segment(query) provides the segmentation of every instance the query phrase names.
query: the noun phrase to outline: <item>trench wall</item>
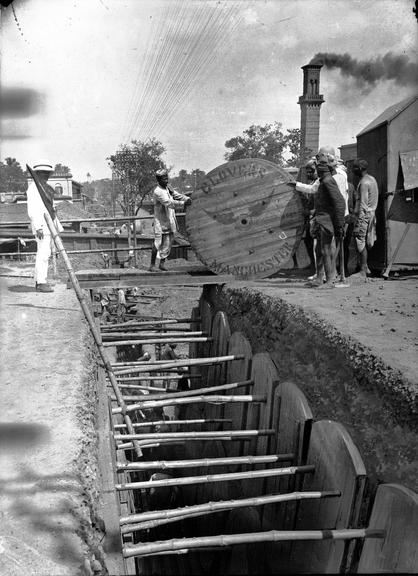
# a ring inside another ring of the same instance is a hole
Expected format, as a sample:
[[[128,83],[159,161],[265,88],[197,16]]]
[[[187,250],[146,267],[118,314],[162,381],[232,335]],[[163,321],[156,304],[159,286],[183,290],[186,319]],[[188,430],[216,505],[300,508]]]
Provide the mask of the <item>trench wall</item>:
[[[418,462],[416,456],[416,448],[418,441],[418,417],[417,392],[412,383],[358,342],[344,335],[319,318],[306,314],[299,308],[279,298],[267,296],[254,289],[241,289],[227,288],[221,291],[211,290],[206,296],[217,310],[224,310],[228,315],[231,331],[241,330],[250,342],[254,353],[268,351],[277,367],[281,380],[290,379],[300,387],[309,401],[315,420],[330,419],[338,421],[346,427],[362,454],[370,480],[369,491],[373,494],[377,484],[394,482],[404,484],[413,490],[418,491]]]

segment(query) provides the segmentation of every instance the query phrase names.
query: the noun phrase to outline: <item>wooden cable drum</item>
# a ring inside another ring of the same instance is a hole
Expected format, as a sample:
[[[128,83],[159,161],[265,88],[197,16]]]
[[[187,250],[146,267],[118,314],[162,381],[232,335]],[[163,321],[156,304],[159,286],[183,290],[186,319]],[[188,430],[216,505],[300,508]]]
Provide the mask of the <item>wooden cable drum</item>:
[[[242,279],[265,277],[276,272],[288,262],[297,248],[302,236],[304,225],[304,215],[300,196],[290,184],[294,180],[284,169],[266,160],[254,158],[229,162],[218,167],[207,174],[201,186],[192,196],[193,202],[186,214],[186,226],[189,240],[192,248],[202,262],[215,273],[231,274]]]

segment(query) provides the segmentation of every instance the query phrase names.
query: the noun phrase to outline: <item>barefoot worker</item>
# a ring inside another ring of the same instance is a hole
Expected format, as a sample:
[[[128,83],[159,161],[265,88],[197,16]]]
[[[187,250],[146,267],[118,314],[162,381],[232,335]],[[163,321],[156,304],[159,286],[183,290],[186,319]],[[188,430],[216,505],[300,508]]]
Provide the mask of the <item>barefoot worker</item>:
[[[320,230],[321,246],[326,278],[326,283],[322,285],[322,278],[318,284],[319,288],[332,288],[335,275],[334,266],[335,245],[333,242],[334,236],[337,242],[343,237],[344,231],[344,224],[345,202],[340,192],[336,182],[332,176],[333,170],[326,161],[319,161],[317,165],[317,172],[320,183],[316,200],[316,221]]]
[[[171,251],[174,234],[178,229],[175,213],[175,208],[184,208],[192,203],[191,199],[187,196],[173,190],[168,184],[168,174],[166,170],[159,170],[155,173],[158,185],[154,190],[152,195],[154,203],[154,244],[152,249],[150,271],[155,271],[156,257],[160,259],[159,269],[166,272],[165,262]]]
[[[377,182],[375,178],[368,173],[368,164],[366,160],[362,159],[356,159],[353,164],[353,173],[360,178],[355,197],[356,199],[354,210],[355,221],[353,233],[356,241],[356,246],[360,261],[360,270],[357,275],[361,277],[366,278],[368,271],[368,253],[367,249],[372,247],[376,239],[376,220],[375,213],[377,206],[379,194]]]
[[[27,209],[31,224],[32,231],[35,236],[37,244],[37,248],[34,277],[36,290],[40,292],[53,292],[52,286],[47,282],[48,264],[51,253],[51,247],[52,237],[44,216],[47,211],[51,214],[55,215],[54,222],[58,232],[63,231],[63,227],[58,220],[55,213],[54,202],[54,190],[47,184],[47,180],[54,171],[52,164],[46,161],[41,161],[33,166],[33,170],[43,186],[45,193],[44,201],[41,197],[34,180],[30,181],[27,191]]]

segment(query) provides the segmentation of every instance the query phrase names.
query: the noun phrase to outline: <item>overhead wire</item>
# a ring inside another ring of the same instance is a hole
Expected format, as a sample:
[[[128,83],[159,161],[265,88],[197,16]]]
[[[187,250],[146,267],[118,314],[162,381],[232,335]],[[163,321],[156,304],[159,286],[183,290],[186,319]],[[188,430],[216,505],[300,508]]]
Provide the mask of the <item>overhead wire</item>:
[[[153,130],[158,132],[165,126],[171,115],[182,102],[187,91],[192,88],[193,81],[198,78],[203,68],[208,62],[214,58],[214,51],[220,39],[225,37],[225,33],[229,26],[230,19],[236,6],[229,2],[226,12],[223,14],[219,12],[214,19],[213,23],[208,20],[204,28],[200,37],[199,48],[197,56],[189,67],[185,68],[185,73],[173,94],[172,101],[166,105],[165,109],[159,117],[154,119]],[[211,34],[214,29],[215,33]]]
[[[173,26],[178,22],[177,15],[179,7],[179,3],[175,0],[166,5],[166,10],[161,20],[164,26],[164,32],[162,35],[162,42],[153,61],[151,70],[147,76],[147,79],[142,99],[139,105],[135,119],[135,123],[131,129],[131,133],[140,126],[143,119],[148,117],[150,113],[150,107],[152,103],[152,97],[156,90],[155,81],[156,76],[161,66],[161,63],[169,47],[169,45],[172,40],[171,33]]]
[[[144,141],[150,137],[159,137],[169,121],[173,118],[175,112],[190,92],[194,90],[204,70],[209,71],[222,52],[223,55],[233,40],[233,34],[243,19],[243,5],[249,5],[251,0],[223,1],[211,6],[202,1],[195,6],[191,3],[181,0],[171,0],[165,4],[155,31],[156,38],[151,39],[136,79],[135,89],[130,104],[124,132],[130,140],[134,134],[137,139]]]
[[[194,36],[194,40],[189,49],[190,56],[183,61],[180,74],[181,79],[170,92],[170,96],[159,116],[152,119],[151,130],[155,130],[156,124],[161,123],[163,119],[172,112],[173,105],[180,104],[182,95],[184,95],[189,87],[190,83],[190,79],[193,79],[196,67],[202,58],[204,53],[210,48],[210,35],[212,30],[222,31],[224,22],[228,16],[218,9],[212,12],[209,17],[205,19],[202,26]]]
[[[190,17],[186,28],[181,34],[181,40],[177,42],[177,46],[171,56],[169,75],[169,81],[165,82],[163,90],[159,90],[159,97],[156,101],[154,98],[154,108],[155,114],[150,115],[147,125],[143,127],[144,133],[148,135],[150,128],[155,120],[159,115],[157,112],[164,110],[163,104],[173,93],[177,80],[183,69],[187,60],[185,51],[190,51],[189,40],[192,33],[198,33],[201,19],[204,12],[201,4],[201,12],[196,17],[196,13]]]
[[[155,68],[156,61],[160,55],[160,51],[158,47],[164,37],[164,30],[166,19],[170,11],[171,4],[164,3],[162,14],[158,21],[158,25],[156,35],[152,40],[152,50],[144,71],[144,76],[142,79],[142,89],[138,97],[134,112],[133,119],[130,125],[127,139],[131,139],[134,127],[135,127],[146,103],[149,86],[152,79]]]
[[[162,88],[158,92],[158,98],[154,100],[154,107],[155,111],[161,110],[161,104],[166,98],[168,93],[172,91],[179,69],[182,67],[184,58],[185,50],[187,50],[188,40],[191,33],[196,27],[195,23],[196,17],[193,10],[189,10],[188,13],[185,13],[187,24],[185,29],[180,30],[175,48],[170,55],[170,60],[167,64],[168,70],[164,70],[160,73],[167,79],[169,78],[169,81],[165,81]],[[145,134],[147,133],[148,125],[143,125],[143,129]],[[202,14],[204,10],[204,6],[201,2],[200,8]],[[148,119],[148,124],[152,121],[151,115]]]

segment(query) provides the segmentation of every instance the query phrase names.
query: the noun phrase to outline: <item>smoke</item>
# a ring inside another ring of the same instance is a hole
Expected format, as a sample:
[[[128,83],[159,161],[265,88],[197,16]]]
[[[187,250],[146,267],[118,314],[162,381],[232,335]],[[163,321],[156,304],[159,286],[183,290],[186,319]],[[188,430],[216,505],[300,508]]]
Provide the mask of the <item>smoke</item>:
[[[383,56],[379,56],[374,59],[359,61],[347,54],[323,53],[317,53],[310,62],[312,64],[322,64],[329,69],[340,69],[342,75],[354,78],[357,85],[361,88],[369,89],[374,87],[379,81],[388,80],[393,80],[402,86],[410,86],[418,84],[418,63],[410,61],[407,55],[398,55],[388,52]]]

